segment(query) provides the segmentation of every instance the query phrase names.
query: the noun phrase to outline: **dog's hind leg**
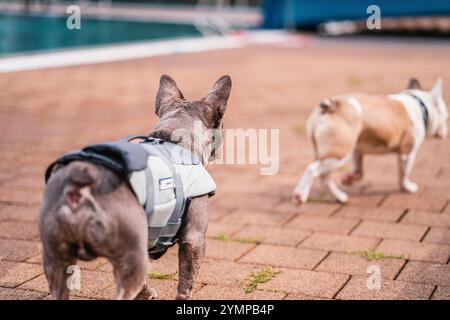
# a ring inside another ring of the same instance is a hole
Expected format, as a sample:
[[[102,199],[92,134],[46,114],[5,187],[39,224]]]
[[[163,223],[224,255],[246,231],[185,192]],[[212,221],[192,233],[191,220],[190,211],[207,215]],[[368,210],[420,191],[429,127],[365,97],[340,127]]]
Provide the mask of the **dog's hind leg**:
[[[322,160],[317,160],[308,166],[308,167],[304,174],[295,188],[292,195],[292,199],[295,205],[299,205],[306,202],[309,196],[310,190],[315,178],[319,177],[323,177],[326,184],[332,193],[335,198],[340,202],[346,202],[348,198],[347,194],[339,189],[333,181],[328,176],[332,171],[337,169],[343,166],[349,160],[349,155],[341,159],[330,158]]]
[[[184,300],[191,299],[195,283],[203,258],[205,254],[206,244],[205,240],[208,221],[208,210],[207,206],[208,196],[204,196],[192,199],[186,217],[185,227],[179,243],[179,281],[176,299],[179,300]]]
[[[321,164],[321,160],[317,160],[310,164],[297,184],[293,192],[292,196],[292,200],[296,206],[306,202],[309,196],[310,191],[315,178],[319,176],[318,170]]]
[[[326,166],[322,169],[321,175],[325,183],[329,189],[331,193],[335,198],[338,202],[345,203],[348,201],[348,195],[344,191],[340,190],[336,184],[332,179],[330,175],[332,171],[342,167],[347,163],[351,156],[351,154],[339,160],[337,159],[327,159],[323,161],[329,161]]]
[[[142,251],[142,250],[137,251],[130,249],[127,254],[121,257],[117,260],[110,260],[114,268],[114,275],[117,285],[117,289],[116,300],[130,300],[135,299],[142,290],[147,290],[147,285],[148,256],[146,250]]]
[[[70,275],[75,277],[80,276],[69,272],[69,266],[76,264],[76,259],[69,261],[59,259],[51,256],[44,252],[43,257],[43,261],[44,271],[49,284],[49,288],[52,299],[57,300],[65,300],[69,299],[70,289],[71,289],[68,282]]]
[[[352,155],[352,168],[351,172],[345,175],[341,180],[342,184],[347,185],[351,185],[355,182],[361,179],[362,179],[363,175],[363,157],[362,153],[358,152],[359,151],[354,151]]]
[[[331,179],[330,174],[325,174],[322,176],[324,184],[328,187],[330,191],[337,201],[341,203],[346,203],[348,200],[348,196],[346,193],[339,189],[335,182]]]
[[[401,189],[410,193],[415,193],[418,189],[418,185],[410,180],[410,175],[416,159],[418,148],[414,148],[409,154],[399,154],[399,179]]]

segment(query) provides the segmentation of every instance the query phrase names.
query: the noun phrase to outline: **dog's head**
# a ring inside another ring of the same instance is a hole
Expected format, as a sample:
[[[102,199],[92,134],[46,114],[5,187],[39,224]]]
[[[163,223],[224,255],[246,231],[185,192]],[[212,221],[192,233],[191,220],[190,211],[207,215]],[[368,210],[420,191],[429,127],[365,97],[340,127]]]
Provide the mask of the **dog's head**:
[[[430,103],[431,107],[428,109],[430,118],[429,120],[430,130],[431,134],[439,138],[446,138],[448,134],[448,119],[449,115],[446,103],[443,96],[442,87],[442,80],[439,78],[433,87],[430,91],[423,90],[418,80],[412,78],[409,83],[408,90],[416,90],[422,92]]]
[[[156,114],[160,117],[160,121],[155,127],[150,135],[161,139],[179,144],[190,150],[200,157],[204,165],[217,158],[220,148],[222,140],[222,135],[223,117],[225,113],[232,85],[230,76],[223,76],[217,80],[206,96],[200,100],[191,101],[186,100],[173,79],[166,75],[162,75],[160,81],[160,85],[156,96],[155,109]]]

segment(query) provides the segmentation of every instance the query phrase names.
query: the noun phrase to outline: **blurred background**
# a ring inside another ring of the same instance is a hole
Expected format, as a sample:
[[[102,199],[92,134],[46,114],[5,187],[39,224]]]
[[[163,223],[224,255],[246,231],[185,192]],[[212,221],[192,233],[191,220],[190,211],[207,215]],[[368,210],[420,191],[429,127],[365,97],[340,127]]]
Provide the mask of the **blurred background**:
[[[231,35],[248,30],[281,29],[296,31],[300,30],[327,35],[339,36],[366,33],[372,34],[429,35],[440,37],[448,37],[450,33],[450,1],[446,0],[379,0],[375,2],[363,0],[344,0],[340,1],[326,0],[100,0],[96,1],[26,0],[1,0],[0,5],[0,55],[5,55],[77,47],[82,47],[186,37],[199,37]],[[66,11],[69,5],[79,6],[82,19],[81,30],[72,30],[64,27],[70,14]],[[370,15],[366,8],[374,4],[379,7],[382,20],[382,29],[367,29],[366,20]]]
[[[272,161],[280,166],[275,176],[262,176],[259,169],[268,163],[212,165],[209,169],[218,187],[217,195],[211,200],[207,256],[201,272],[196,297],[206,299],[297,299],[308,298],[367,299],[450,298],[449,265],[450,259],[450,140],[427,140],[421,148],[412,177],[420,186],[419,192],[413,195],[398,192],[396,155],[368,156],[364,161],[367,170],[361,183],[345,189],[351,196],[348,205],[335,204],[319,183],[312,189],[311,202],[300,208],[292,207],[290,193],[306,167],[315,157],[305,131],[306,120],[312,109],[324,98],[343,93],[360,92],[387,94],[404,90],[411,76],[417,77],[427,91],[441,76],[446,100],[450,103],[450,0],[318,0],[152,1],[148,0],[110,1],[0,0],[0,174],[0,299],[48,299],[47,283],[42,269],[41,248],[36,221],[45,185],[43,176],[47,166],[63,153],[86,145],[134,134],[147,134],[158,120],[153,109],[161,74],[167,74],[174,78],[187,99],[201,99],[220,76],[229,73],[234,83],[223,124],[226,129],[276,129],[280,139],[270,140]],[[74,292],[74,296],[85,299],[108,299],[115,295],[114,279],[110,267],[103,258],[83,264],[82,289]],[[366,290],[367,261],[350,253],[356,250],[382,250],[386,256],[409,257],[386,260],[386,290]],[[175,249],[151,267],[167,277],[151,279],[161,298],[174,298],[176,289],[177,257]],[[267,286],[247,295],[240,284],[248,275],[267,266],[287,268]],[[76,25],[77,11],[81,16],[80,29],[67,27]],[[376,25],[377,9],[380,16],[379,29],[368,28]],[[260,151],[246,146],[246,154]],[[423,262],[418,268],[415,259]]]

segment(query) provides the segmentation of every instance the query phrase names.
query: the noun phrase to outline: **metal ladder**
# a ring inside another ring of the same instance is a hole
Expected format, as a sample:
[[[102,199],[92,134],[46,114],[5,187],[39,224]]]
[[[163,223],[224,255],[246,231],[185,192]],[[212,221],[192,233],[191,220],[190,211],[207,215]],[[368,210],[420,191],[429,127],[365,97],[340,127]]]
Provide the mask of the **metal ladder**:
[[[230,4],[230,0],[198,0],[196,6],[196,16],[194,20],[194,25],[199,32],[204,36],[224,36],[231,33],[236,30],[232,23],[229,21],[224,13],[232,8]],[[236,3],[240,8],[247,8],[249,5],[248,0],[237,0]],[[208,8],[208,11],[204,10]]]

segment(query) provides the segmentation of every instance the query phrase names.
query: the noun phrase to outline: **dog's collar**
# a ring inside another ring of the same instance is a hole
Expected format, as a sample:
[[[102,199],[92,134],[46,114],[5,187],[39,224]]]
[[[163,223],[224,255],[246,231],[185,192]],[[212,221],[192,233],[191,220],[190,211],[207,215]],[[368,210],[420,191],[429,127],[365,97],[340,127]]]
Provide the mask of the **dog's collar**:
[[[427,107],[423,100],[416,95],[410,92],[405,92],[405,93],[413,98],[417,101],[421,108],[424,125],[426,130],[428,129],[429,119],[429,112]]]
[[[162,130],[157,130],[159,131],[154,131],[147,135],[146,139],[151,140],[151,139],[161,141],[161,143],[167,142],[175,144],[179,144],[180,142],[180,140],[176,141],[172,139],[172,134]]]

